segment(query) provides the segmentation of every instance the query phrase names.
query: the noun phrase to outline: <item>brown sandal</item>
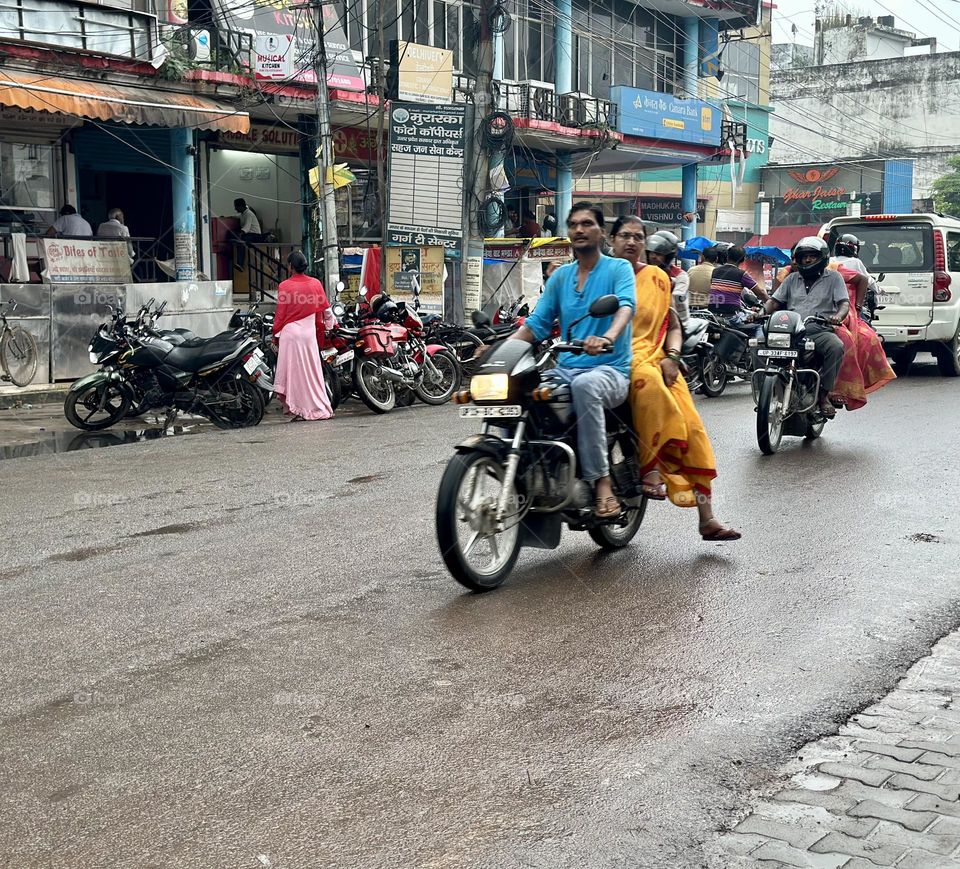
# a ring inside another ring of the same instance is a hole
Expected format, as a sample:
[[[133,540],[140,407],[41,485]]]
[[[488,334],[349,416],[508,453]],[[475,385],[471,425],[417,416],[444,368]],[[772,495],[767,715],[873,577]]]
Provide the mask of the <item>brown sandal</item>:
[[[742,535],[739,531],[725,526],[718,520],[714,519],[704,525],[699,526],[699,531],[703,540],[711,542],[716,541],[733,541],[741,539]],[[719,526],[710,531],[704,531],[714,522]]]
[[[662,479],[657,482],[649,480],[645,477],[642,481],[642,494],[649,500],[655,500],[662,501],[667,499],[667,489],[666,484]]]

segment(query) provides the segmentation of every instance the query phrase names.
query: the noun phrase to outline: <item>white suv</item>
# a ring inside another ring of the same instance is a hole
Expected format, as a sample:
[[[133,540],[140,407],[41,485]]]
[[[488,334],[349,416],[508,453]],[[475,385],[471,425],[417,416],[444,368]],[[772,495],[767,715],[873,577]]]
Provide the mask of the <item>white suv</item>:
[[[834,218],[821,231],[832,248],[838,237],[851,232],[861,241],[860,258],[873,277],[881,277],[878,304],[882,306],[874,324],[899,372],[904,373],[920,350],[934,353],[943,376],[960,376],[960,219],[933,214],[903,214]]]

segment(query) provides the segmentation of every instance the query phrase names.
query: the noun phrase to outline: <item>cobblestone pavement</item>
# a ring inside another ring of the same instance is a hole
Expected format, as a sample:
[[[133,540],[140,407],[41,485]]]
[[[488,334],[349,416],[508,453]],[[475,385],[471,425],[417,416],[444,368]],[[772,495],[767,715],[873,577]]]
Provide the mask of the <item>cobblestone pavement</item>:
[[[940,641],[929,656],[916,663],[893,692],[851,719],[836,735],[806,745],[782,772],[790,779],[782,790],[757,803],[747,817],[709,846],[708,865],[719,867],[753,866],[864,869],[883,865],[906,869],[960,866],[960,630]]]

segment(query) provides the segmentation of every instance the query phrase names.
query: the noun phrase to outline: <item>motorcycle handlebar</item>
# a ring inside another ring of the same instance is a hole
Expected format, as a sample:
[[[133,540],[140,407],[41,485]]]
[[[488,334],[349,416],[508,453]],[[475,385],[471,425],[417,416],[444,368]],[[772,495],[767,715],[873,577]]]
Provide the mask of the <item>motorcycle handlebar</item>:
[[[553,345],[552,350],[556,352],[568,352],[576,354],[581,354],[585,352],[584,345],[584,341],[576,340],[572,342],[559,342]],[[612,353],[614,348],[612,343],[608,343],[606,347],[601,350],[601,353]]]

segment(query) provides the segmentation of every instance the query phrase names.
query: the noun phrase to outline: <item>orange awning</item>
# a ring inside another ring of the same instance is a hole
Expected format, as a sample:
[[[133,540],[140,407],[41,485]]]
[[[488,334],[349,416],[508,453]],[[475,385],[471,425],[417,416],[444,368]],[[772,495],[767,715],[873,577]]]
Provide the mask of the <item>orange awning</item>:
[[[171,128],[194,127],[209,130],[248,133],[250,125],[249,114],[211,99],[191,94],[85,80],[58,77],[12,69],[2,69],[0,73],[0,104],[7,106],[105,121],[116,121],[129,124],[152,125]]]

